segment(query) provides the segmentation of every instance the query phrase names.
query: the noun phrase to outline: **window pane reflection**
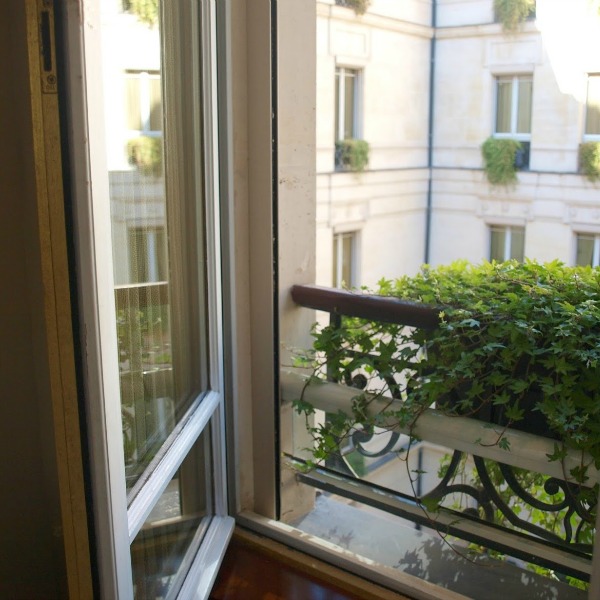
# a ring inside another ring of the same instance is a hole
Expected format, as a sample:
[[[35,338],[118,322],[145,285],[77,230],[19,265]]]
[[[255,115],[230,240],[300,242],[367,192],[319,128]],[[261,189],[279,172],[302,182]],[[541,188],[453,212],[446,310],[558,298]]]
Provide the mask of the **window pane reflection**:
[[[206,472],[205,465],[210,464],[209,458],[210,450],[209,444],[210,434],[204,433],[164,491],[131,546],[134,590],[136,598],[147,600],[174,597],[182,583],[192,557],[201,541],[207,526],[207,515],[211,512],[210,485],[210,473]]]
[[[182,114],[178,102],[190,104],[185,92],[174,89],[183,78],[182,65],[163,56],[159,18],[160,10],[143,10],[128,4],[125,11],[105,2],[102,35],[111,42],[105,46],[103,62],[108,175],[109,179],[115,302],[118,342],[123,442],[128,493],[132,489],[182,416],[207,385],[202,368],[205,363],[205,329],[201,303],[203,282],[198,265],[203,265],[202,218],[195,205],[203,187],[196,174],[178,173],[170,179],[165,174],[165,144],[170,134],[169,149],[172,155],[190,156],[189,148],[181,149],[185,142],[174,132],[164,130],[163,107],[167,105],[165,98],[173,98],[170,110]],[[168,65],[168,71],[161,70],[162,63]]]

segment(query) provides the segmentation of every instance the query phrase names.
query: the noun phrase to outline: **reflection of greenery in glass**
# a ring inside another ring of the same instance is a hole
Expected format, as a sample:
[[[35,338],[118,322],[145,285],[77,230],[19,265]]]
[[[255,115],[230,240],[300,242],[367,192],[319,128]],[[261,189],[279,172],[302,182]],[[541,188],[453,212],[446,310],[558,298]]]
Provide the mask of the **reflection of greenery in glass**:
[[[162,142],[162,137],[141,136],[132,140],[127,143],[127,153],[130,164],[135,165],[144,175],[160,176],[162,172],[163,155]]]
[[[124,10],[125,10],[134,14],[138,17],[139,21],[150,26],[154,26],[158,20],[158,0],[124,0]]]
[[[133,308],[117,310],[117,329],[120,367],[120,371],[127,371],[137,368],[132,364],[132,360],[139,364],[138,368],[148,369],[154,366],[166,363],[170,366],[171,360],[169,324],[169,305],[160,305],[137,309]]]
[[[161,417],[155,414],[159,409],[155,404],[160,401],[163,409],[173,396],[172,366],[169,319],[169,305],[163,304],[143,308],[131,307],[117,309],[117,326],[122,412],[123,440],[126,463],[134,467],[138,464],[148,450],[152,451],[156,438],[162,435]]]

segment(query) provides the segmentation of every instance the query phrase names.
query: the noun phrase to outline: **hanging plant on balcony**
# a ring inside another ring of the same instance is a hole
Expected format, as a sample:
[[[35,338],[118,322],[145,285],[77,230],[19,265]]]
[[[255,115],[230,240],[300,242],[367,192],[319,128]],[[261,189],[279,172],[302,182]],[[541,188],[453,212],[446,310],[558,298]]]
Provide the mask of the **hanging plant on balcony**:
[[[337,141],[335,146],[336,166],[338,166],[343,170],[347,170],[357,172],[362,172],[368,166],[370,147],[366,141],[359,139],[351,138]]]
[[[517,169],[516,164],[517,153],[522,148],[522,144],[518,141],[510,139],[502,138],[489,137],[483,144],[481,148],[484,165],[484,171],[489,182],[493,185],[501,185],[506,186],[516,184],[518,180],[516,173]]]
[[[136,15],[139,21],[151,27],[155,26],[158,20],[158,0],[125,0],[123,4],[124,10],[133,14]]]
[[[352,8],[357,15],[361,15],[365,13],[370,5],[371,0],[336,0],[336,4],[344,7]]]
[[[600,142],[586,142],[579,145],[579,170],[586,176],[589,181],[594,182],[600,180]]]
[[[504,30],[510,32],[514,32],[519,26],[522,23],[533,14],[535,14],[536,4],[535,0],[494,0],[494,12],[496,20],[501,22]]]
[[[162,137],[141,136],[127,142],[127,153],[130,164],[135,166],[143,175],[158,177],[162,174],[163,154]]]
[[[564,475],[563,479],[585,485],[588,464],[600,465],[600,270],[583,267],[568,267],[559,262],[546,263],[508,261],[475,266],[464,262],[434,269],[427,267],[414,277],[403,277],[394,281],[381,280],[376,294],[425,304],[439,309],[439,328],[428,330],[354,318],[344,318],[340,327],[330,326],[314,330],[314,378],[323,377],[359,388],[348,413],[340,413],[311,431],[315,438],[314,458],[322,461],[342,438],[359,427],[367,432],[378,428],[412,428],[424,411],[432,407],[450,415],[469,416],[494,423],[501,428],[496,444],[510,452],[509,442],[502,433],[506,428],[520,429],[556,440],[550,460],[561,461],[568,449],[581,452],[581,464]],[[309,414],[315,409],[298,398],[297,411]],[[380,401],[387,407],[373,414],[368,407]],[[591,496],[587,505],[594,508],[596,495]]]

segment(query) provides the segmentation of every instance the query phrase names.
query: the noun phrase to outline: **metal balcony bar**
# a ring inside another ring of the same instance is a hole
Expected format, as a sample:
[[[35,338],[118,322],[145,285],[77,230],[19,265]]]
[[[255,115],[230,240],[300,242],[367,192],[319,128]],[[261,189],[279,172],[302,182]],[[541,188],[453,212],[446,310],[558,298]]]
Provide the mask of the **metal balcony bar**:
[[[533,562],[578,578],[590,576],[592,568],[589,556],[563,548],[546,540],[536,539],[442,507],[435,513],[435,527],[441,534],[455,536],[467,541],[489,547],[529,562]],[[323,469],[315,469],[307,473],[299,473],[298,480],[321,490],[347,498],[411,521],[426,527],[432,524],[432,518],[412,499],[401,494],[396,494],[378,486],[358,481],[338,473],[333,473]]]
[[[439,311],[434,308],[416,303],[393,298],[370,295],[357,292],[312,285],[294,285],[291,289],[291,297],[296,304],[307,308],[311,308],[328,312],[334,315],[345,315],[373,320],[381,322],[396,323],[427,329],[435,329],[439,323]]]
[[[553,453],[555,441],[528,433],[509,429],[504,430],[503,436],[509,441],[510,450],[504,450],[496,443],[502,428],[466,417],[450,416],[430,408],[421,415],[411,432],[406,428],[392,427],[397,433],[409,434],[439,445],[560,479],[567,480],[570,470],[581,465],[582,459],[581,453],[569,449],[563,462],[549,461],[547,455]],[[347,412],[360,390],[329,382],[323,382],[318,385],[306,385],[308,377],[297,372],[283,370],[280,375],[282,394],[284,402],[302,398],[317,409],[330,413]],[[367,412],[373,415],[384,409],[388,411],[393,410],[393,405],[402,401],[387,400],[378,397],[368,405]],[[600,473],[591,463],[586,473],[590,478],[590,484],[600,483]],[[585,465],[592,461],[584,457]]]

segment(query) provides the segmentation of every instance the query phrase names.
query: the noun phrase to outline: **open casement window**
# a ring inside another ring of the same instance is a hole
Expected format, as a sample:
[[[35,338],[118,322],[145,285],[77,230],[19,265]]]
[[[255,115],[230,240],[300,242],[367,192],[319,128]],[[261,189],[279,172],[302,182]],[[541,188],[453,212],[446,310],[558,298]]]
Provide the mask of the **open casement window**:
[[[153,598],[206,597],[233,527],[233,519],[227,516],[224,449],[223,352],[221,314],[216,85],[216,1],[157,2],[157,13],[143,20],[135,11],[124,12],[120,0],[87,2],[85,20],[69,22],[69,43],[81,49],[82,64],[69,63],[72,98],[73,146],[81,310],[85,329],[86,387],[101,594],[106,598]],[[132,133],[154,140],[132,150]],[[88,150],[88,163],[81,159],[83,148]]]

